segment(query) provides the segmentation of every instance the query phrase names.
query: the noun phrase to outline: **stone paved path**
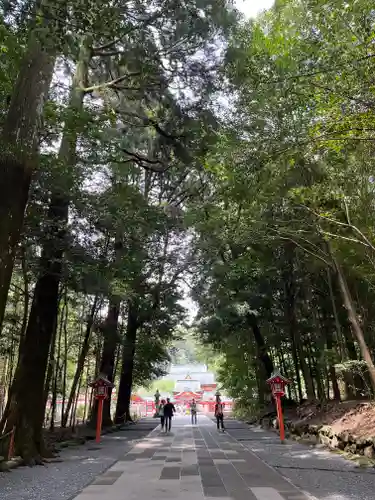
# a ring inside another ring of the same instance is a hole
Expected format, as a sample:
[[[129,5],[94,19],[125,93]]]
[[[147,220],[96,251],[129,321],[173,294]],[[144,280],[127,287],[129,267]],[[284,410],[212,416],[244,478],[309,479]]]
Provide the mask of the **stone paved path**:
[[[127,427],[121,431],[103,435],[100,445],[92,441],[88,441],[83,445],[64,448],[57,459],[41,467],[22,467],[15,469],[9,473],[0,472],[0,500],[70,500],[76,496],[79,491],[114,464],[152,431],[156,426],[155,418],[143,419],[135,425]]]
[[[293,486],[278,473],[263,462],[241,444],[240,434],[245,425],[235,421],[228,421],[227,433],[219,433],[211,420],[203,416],[199,416],[198,426],[191,426],[187,417],[178,417],[174,419],[172,433],[165,435],[157,428],[129,451],[117,462],[78,495],[74,500],[231,500],[307,500],[307,497]]]

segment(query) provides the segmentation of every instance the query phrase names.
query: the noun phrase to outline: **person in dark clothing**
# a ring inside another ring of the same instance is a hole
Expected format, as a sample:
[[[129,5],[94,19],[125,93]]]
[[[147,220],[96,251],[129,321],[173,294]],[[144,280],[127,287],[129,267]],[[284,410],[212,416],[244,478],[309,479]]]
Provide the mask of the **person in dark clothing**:
[[[158,410],[158,414],[160,418],[161,428],[163,432],[164,430],[165,423],[164,408],[165,404],[165,400],[162,400],[160,405],[159,406]]]
[[[190,405],[191,417],[191,419],[192,425],[197,424],[197,405],[195,401],[195,399],[193,399]]]
[[[220,427],[223,433],[225,431],[224,422],[224,406],[221,402],[219,398],[217,398],[217,401],[215,407],[215,414],[217,425],[217,429],[220,430]]]
[[[174,414],[176,411],[174,406],[173,403],[171,403],[169,398],[167,398],[167,402],[164,406],[164,410],[165,426],[166,431],[169,432],[171,429],[172,422],[172,418]]]

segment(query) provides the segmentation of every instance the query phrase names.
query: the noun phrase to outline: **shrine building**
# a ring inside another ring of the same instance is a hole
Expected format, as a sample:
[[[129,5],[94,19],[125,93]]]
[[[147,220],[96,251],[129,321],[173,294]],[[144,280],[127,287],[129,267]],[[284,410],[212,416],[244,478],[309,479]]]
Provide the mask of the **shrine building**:
[[[174,401],[183,404],[189,403],[194,398],[198,403],[204,401],[214,401],[217,389],[217,385],[214,374],[208,371],[207,365],[201,364],[192,364],[190,365],[171,365],[170,371],[166,377],[170,380],[174,380],[175,384],[172,397]]]
[[[218,388],[214,373],[208,371],[208,367],[203,364],[195,364],[175,365],[171,364],[168,374],[162,379],[174,381],[174,387],[171,393],[160,393],[161,399],[169,397],[177,405],[189,405],[194,398],[197,402],[198,410],[208,414],[213,412]],[[142,398],[135,394],[132,395],[132,406],[134,411],[140,415],[152,415],[155,410],[154,396],[151,396]],[[225,410],[231,412],[233,404],[232,399],[221,396],[221,399],[224,404]]]

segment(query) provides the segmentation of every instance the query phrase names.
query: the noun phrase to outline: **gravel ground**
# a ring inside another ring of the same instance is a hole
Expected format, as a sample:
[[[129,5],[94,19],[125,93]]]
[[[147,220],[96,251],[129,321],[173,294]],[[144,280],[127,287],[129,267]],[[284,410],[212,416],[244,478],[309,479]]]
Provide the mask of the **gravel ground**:
[[[248,431],[237,429],[236,432],[241,443],[269,465],[275,468],[295,485],[313,498],[320,500],[375,500],[375,470],[359,468],[356,464],[330,452],[314,447],[300,444],[288,439],[283,446],[273,432],[248,427]]]
[[[68,448],[62,451],[59,458],[62,462],[54,462],[47,465],[29,468],[21,467],[7,473],[0,473],[0,500],[69,500],[76,495],[97,476],[108,468],[135,445],[134,441],[146,437],[156,426],[158,422],[148,419],[119,432],[103,436],[101,444],[97,445],[92,440],[84,445]]]

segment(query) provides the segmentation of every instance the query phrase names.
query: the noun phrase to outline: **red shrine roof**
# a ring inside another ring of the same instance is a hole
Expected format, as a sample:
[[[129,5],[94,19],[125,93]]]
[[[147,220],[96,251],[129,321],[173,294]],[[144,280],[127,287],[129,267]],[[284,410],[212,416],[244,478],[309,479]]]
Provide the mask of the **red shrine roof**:
[[[200,392],[196,392],[184,391],[173,395],[175,400],[182,399],[199,399],[203,396],[202,395]]]
[[[204,391],[208,392],[212,390],[216,389],[217,385],[216,383],[212,384],[202,384],[201,382],[201,389]]]

